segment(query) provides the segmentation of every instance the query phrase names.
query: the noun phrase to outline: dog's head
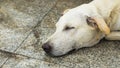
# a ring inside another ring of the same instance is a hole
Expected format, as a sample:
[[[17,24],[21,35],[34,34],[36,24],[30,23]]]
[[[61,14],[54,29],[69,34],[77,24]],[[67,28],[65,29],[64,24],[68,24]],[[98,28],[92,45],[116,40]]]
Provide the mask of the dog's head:
[[[89,47],[99,42],[100,39],[104,37],[105,34],[109,34],[110,31],[108,27],[102,17],[100,17],[100,16],[97,12],[97,11],[94,6],[82,5],[83,6],[79,6],[79,7],[68,10],[65,11],[64,14],[59,20],[56,25],[56,32],[50,37],[48,39],[43,45],[42,47],[45,51],[45,52],[54,56],[60,56],[65,54],[74,49],[78,49],[84,47]]]

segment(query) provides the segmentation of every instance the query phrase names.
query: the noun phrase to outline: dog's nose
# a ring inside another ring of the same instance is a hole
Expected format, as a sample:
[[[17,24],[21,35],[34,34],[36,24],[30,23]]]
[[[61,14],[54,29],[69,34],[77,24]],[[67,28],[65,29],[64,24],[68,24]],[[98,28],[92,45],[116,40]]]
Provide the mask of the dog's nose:
[[[43,49],[46,53],[50,53],[52,48],[50,44],[48,43],[44,43],[42,46]]]

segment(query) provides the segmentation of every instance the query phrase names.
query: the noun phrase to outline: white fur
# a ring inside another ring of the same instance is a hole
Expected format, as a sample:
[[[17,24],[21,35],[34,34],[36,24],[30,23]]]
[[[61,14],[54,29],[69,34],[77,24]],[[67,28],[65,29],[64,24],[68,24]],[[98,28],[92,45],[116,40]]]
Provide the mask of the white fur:
[[[78,49],[84,47],[88,47],[92,46],[96,44],[104,37],[105,37],[105,34],[102,32],[95,29],[91,27],[87,24],[86,19],[87,16],[92,17],[102,17],[105,21],[111,30],[111,32],[115,30],[120,30],[120,0],[95,0],[87,4],[84,4],[75,8],[71,9],[60,18],[56,25],[56,31],[51,37],[50,36],[46,42],[50,41],[49,42],[49,43],[52,47],[52,51],[51,54],[53,54],[55,56],[59,56],[65,54],[71,50],[74,49]],[[67,30],[63,30],[68,26],[69,27],[76,27],[73,29]]]

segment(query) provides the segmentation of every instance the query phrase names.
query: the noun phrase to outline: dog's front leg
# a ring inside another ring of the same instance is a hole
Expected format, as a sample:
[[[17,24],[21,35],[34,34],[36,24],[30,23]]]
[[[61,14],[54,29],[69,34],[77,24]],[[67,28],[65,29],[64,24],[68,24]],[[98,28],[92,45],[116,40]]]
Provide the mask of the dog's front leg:
[[[104,38],[108,39],[106,40],[120,40],[120,31],[115,31],[117,32],[112,32]]]

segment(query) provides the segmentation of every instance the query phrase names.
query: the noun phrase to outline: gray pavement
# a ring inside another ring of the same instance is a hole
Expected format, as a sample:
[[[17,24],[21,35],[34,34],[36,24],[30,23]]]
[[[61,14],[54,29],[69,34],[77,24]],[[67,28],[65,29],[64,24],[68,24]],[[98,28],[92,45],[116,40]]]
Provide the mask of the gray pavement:
[[[120,42],[118,41],[108,41],[103,39],[101,42],[94,46],[89,48],[83,48],[71,54],[60,57],[51,57],[45,54],[46,53],[42,50],[41,45],[47,38],[49,36],[55,31],[55,24],[61,15],[62,12],[66,9],[75,7],[80,5],[81,4],[90,2],[92,0],[0,0],[0,68],[120,68]]]

